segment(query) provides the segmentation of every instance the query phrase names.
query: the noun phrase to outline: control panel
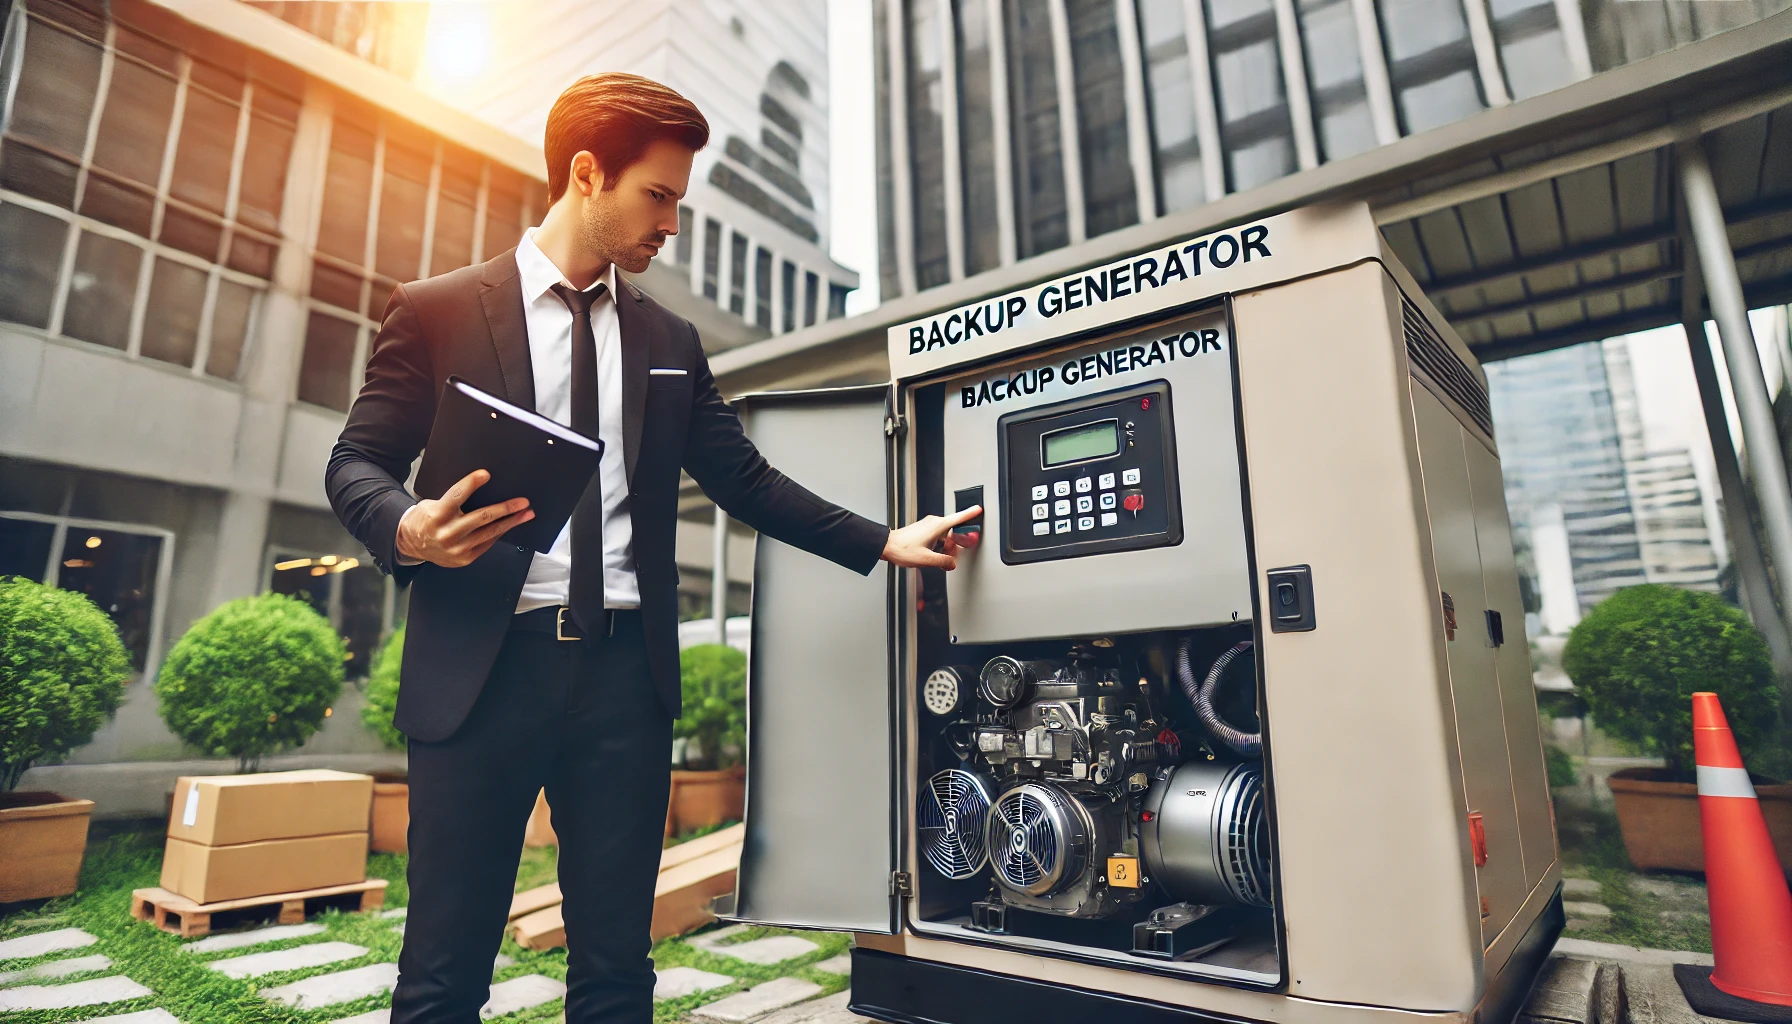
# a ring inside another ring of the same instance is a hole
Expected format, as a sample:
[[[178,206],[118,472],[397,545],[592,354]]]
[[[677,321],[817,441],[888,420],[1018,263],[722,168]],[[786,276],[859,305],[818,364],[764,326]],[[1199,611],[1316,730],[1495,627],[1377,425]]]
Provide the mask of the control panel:
[[[1169,381],[1157,381],[1009,413],[998,420],[1002,558],[1008,565],[1175,544],[1183,539]]]

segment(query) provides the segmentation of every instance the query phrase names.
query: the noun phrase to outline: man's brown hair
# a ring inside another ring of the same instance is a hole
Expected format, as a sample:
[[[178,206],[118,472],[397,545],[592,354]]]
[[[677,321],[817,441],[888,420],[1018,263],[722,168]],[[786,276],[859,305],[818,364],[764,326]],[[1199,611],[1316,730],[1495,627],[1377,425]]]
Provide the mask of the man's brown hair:
[[[708,144],[709,123],[693,103],[671,88],[638,75],[614,72],[584,76],[567,88],[554,103],[546,123],[544,150],[547,166],[550,204],[558,200],[568,187],[571,159],[580,151],[591,151],[604,176],[603,190],[614,189],[622,172],[639,160],[650,143],[664,138],[696,151]]]

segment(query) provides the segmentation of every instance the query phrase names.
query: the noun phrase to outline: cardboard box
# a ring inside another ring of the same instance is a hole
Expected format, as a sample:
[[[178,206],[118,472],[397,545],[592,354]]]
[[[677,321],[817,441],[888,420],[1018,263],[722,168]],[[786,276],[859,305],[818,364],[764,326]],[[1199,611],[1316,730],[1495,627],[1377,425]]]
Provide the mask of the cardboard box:
[[[285,893],[364,881],[369,834],[364,830],[342,834],[255,842],[223,846],[207,846],[170,837],[166,841],[160,887],[201,904],[255,896]]]
[[[208,846],[225,846],[270,840],[368,831],[374,780],[368,775],[316,769],[272,773],[178,778],[167,834],[170,838]]]

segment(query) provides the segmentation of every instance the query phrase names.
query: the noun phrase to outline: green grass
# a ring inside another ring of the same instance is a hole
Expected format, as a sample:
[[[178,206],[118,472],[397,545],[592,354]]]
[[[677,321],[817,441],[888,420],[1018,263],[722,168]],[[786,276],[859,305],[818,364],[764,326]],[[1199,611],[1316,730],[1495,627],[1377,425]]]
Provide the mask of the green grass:
[[[61,927],[79,927],[99,939],[88,949],[0,963],[0,972],[69,956],[103,953],[114,961],[107,974],[123,974],[150,988],[156,995],[104,1007],[7,1013],[4,1024],[60,1024],[162,1006],[185,1024],[321,1024],[389,1005],[384,994],[304,1012],[261,1000],[256,991],[322,973],[397,960],[402,940],[392,921],[374,914],[327,912],[310,919],[325,926],[326,934],[230,951],[224,958],[338,939],[369,948],[366,957],[317,968],[238,981],[206,968],[219,958],[201,958],[180,953],[181,939],[130,917],[130,891],[158,884],[163,838],[158,830],[119,833],[89,844],[78,893],[37,905],[12,906],[0,919],[0,939]],[[817,983],[827,995],[847,987],[847,979],[813,970],[811,965],[845,952],[851,942],[846,935],[757,928],[740,935],[736,942],[771,934],[800,934],[819,945],[817,952],[768,968],[698,950],[681,939],[663,940],[652,949],[657,967],[690,966],[736,977],[735,985],[655,1005],[655,1024],[675,1022],[691,1009],[776,977],[794,975]],[[534,973],[565,981],[566,950],[524,951],[506,936],[501,950],[517,962],[495,973],[494,982]],[[368,860],[368,875],[389,881],[384,910],[408,904],[404,854],[374,854]],[[525,850],[516,885],[518,891],[556,879],[556,850],[549,848]],[[558,999],[503,1020],[519,1022],[556,1021],[564,1008]],[[713,830],[707,829],[678,837],[681,842]],[[85,974],[51,982],[80,980]]]

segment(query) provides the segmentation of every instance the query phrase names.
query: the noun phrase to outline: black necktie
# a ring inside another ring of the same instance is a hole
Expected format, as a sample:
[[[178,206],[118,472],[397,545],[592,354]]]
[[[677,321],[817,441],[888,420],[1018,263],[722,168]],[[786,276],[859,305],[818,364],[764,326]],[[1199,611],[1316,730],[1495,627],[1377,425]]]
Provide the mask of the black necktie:
[[[571,573],[568,601],[573,617],[587,635],[598,635],[605,607],[602,476],[595,472],[571,516]],[[595,336],[590,315],[591,306],[607,292],[604,283],[588,291],[577,291],[561,283],[551,287],[572,314],[570,404],[572,429],[590,438],[599,439],[599,392]]]

